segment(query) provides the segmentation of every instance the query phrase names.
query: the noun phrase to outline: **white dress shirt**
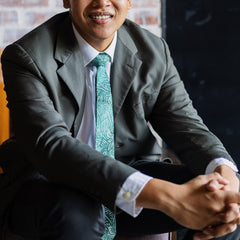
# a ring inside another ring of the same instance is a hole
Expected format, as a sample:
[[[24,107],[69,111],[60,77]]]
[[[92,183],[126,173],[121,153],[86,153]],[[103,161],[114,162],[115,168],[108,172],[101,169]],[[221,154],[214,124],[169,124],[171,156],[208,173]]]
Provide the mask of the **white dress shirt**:
[[[89,64],[99,53],[97,50],[90,45],[84,40],[73,26],[74,33],[80,47],[80,51],[82,55],[85,70],[86,82],[86,94],[85,105],[82,122],[78,133],[77,138],[81,141],[87,144],[93,148],[95,148],[95,130],[96,126],[95,117],[95,80],[97,69],[96,67]],[[137,207],[136,206],[136,199],[144,187],[147,183],[152,177],[146,175],[140,172],[135,172],[127,178],[120,190],[117,196],[116,205],[121,209],[134,217],[138,216],[142,209]],[[226,159],[220,158],[212,160],[208,166],[205,173],[209,173],[213,172],[216,167],[223,164],[230,166],[234,171],[238,171],[237,170],[236,166],[231,162]],[[110,80],[110,75],[111,65],[114,59],[114,55],[117,39],[117,34],[116,32],[114,38],[111,44],[104,52],[108,54],[111,60],[107,63],[106,68],[107,73]]]

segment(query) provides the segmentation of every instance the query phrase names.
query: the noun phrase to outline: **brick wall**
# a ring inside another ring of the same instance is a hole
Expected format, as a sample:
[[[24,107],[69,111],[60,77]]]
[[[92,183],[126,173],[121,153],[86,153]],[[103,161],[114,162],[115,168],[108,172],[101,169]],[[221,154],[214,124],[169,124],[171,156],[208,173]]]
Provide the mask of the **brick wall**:
[[[62,0],[0,0],[0,48],[4,48],[5,46],[19,38],[30,30],[46,20],[52,16],[59,12],[65,11],[62,6]],[[146,28],[159,36],[161,35],[160,20],[160,0],[132,0],[133,7],[128,13],[128,17],[132,20]]]

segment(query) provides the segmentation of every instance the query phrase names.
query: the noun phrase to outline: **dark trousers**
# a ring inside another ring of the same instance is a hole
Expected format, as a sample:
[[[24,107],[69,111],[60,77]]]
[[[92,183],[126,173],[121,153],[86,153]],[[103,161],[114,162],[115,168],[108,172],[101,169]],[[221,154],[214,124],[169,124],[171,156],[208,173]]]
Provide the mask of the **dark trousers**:
[[[8,219],[8,228],[13,232],[22,236],[27,240],[94,240],[100,239],[104,231],[104,215],[102,205],[92,198],[73,189],[50,183],[40,179],[27,182],[18,194],[9,212]],[[117,228],[118,234],[125,235],[142,235],[160,233],[179,230],[184,228],[164,214],[158,211],[144,209],[137,218],[133,218],[123,212],[117,214]],[[181,184],[189,180],[194,177],[185,166],[154,162],[150,162],[142,161],[134,165],[135,168],[145,173],[154,177]],[[192,239],[191,232],[187,231],[183,237],[190,236],[185,240]],[[229,237],[225,240],[239,240],[235,237],[233,238]]]

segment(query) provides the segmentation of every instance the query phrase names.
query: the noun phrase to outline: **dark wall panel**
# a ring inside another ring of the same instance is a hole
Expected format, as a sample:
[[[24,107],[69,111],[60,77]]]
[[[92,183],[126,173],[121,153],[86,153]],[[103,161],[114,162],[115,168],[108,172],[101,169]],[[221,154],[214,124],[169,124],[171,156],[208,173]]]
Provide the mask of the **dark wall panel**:
[[[181,76],[197,110],[204,121],[208,126],[222,141],[240,168],[240,65],[240,0],[230,0],[226,1],[220,0],[166,0],[166,22],[165,37],[170,47],[173,58]]]

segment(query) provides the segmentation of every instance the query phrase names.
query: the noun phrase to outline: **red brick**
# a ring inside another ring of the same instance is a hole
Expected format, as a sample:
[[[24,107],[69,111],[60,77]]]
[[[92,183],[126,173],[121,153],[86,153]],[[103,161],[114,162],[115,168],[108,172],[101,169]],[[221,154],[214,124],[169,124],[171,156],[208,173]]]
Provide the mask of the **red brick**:
[[[159,25],[160,23],[160,16],[156,13],[158,12],[154,12],[150,13],[149,11],[137,11],[135,14],[134,20],[137,24],[142,25]]]
[[[20,7],[37,6],[48,6],[48,1],[50,0],[1,0],[0,2],[0,6],[13,7],[19,6]]]
[[[0,2],[0,6],[19,6],[21,4],[22,0],[1,0]]]
[[[16,24],[18,21],[18,16],[16,11],[0,11],[0,25],[11,24]]]

